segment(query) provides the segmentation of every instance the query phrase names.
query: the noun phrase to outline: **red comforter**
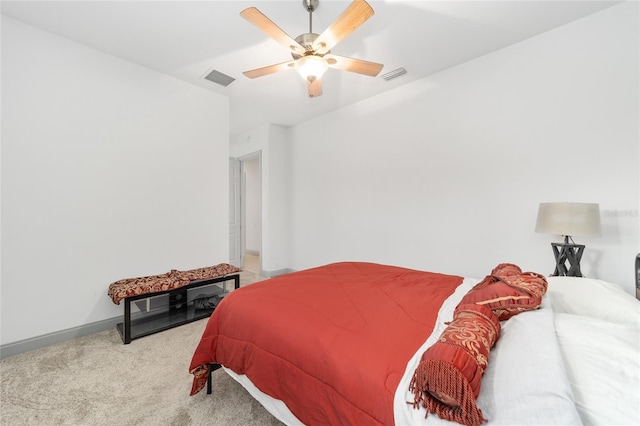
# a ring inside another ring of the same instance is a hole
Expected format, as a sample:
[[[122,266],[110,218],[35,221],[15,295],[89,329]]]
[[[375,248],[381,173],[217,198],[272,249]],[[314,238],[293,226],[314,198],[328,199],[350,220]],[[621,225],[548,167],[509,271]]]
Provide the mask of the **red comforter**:
[[[328,265],[294,273],[249,285],[233,292],[224,299],[211,316],[191,362],[190,370],[195,376],[192,394],[202,390],[207,363],[218,363],[240,374],[245,374],[261,391],[284,402],[297,418],[307,425],[320,424],[393,424],[393,398],[408,361],[432,332],[441,305],[462,281],[462,277],[425,272],[378,264],[346,262]]]

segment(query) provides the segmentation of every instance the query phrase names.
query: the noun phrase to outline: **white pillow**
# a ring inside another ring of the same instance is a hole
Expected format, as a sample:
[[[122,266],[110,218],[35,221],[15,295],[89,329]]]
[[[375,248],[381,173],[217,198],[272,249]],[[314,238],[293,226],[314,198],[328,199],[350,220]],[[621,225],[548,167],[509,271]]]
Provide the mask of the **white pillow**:
[[[555,322],[558,341],[572,387],[577,408],[585,425],[640,425],[640,358],[638,354],[640,347],[640,330],[625,324],[621,324],[594,318],[563,313],[555,313]]]
[[[554,276],[547,277],[548,285],[547,294],[551,302],[552,309],[558,313],[567,313],[595,318],[618,323],[632,324],[640,329],[640,302],[632,296],[625,292],[620,285],[600,280],[580,277],[573,277]]]
[[[548,300],[543,300],[540,309],[521,313],[501,323],[502,327],[501,335],[490,353],[488,365],[483,377],[477,404],[488,420],[488,425],[546,425],[578,425],[582,423],[574,399],[556,336],[554,322],[554,316]]]

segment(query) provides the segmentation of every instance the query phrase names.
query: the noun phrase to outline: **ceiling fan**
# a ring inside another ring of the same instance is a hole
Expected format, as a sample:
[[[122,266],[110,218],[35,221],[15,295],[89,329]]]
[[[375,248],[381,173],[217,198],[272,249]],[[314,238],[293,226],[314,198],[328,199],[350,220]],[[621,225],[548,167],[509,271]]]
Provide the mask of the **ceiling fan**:
[[[312,14],[318,8],[319,0],[303,0],[303,6],[309,13],[309,31],[293,39],[254,6],[241,11],[240,15],[285,47],[291,52],[293,59],[288,61],[244,72],[245,77],[255,78],[291,69],[296,69],[303,79],[307,81],[308,97],[316,97],[322,95],[322,83],[321,78],[328,67],[376,77],[384,66],[380,64],[333,54],[329,51],[372,16],[374,12],[370,5],[364,0],[354,0],[336,20],[320,35],[313,33],[312,26]]]

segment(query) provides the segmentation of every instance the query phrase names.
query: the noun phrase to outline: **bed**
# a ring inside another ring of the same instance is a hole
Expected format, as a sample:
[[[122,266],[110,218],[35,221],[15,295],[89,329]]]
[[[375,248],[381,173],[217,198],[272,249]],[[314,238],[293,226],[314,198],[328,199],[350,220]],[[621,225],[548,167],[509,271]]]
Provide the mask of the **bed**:
[[[243,287],[226,297],[211,316],[191,361],[190,372],[194,375],[192,395],[204,389],[211,369],[220,366],[247,389],[271,413],[286,424],[360,424],[365,425],[462,424],[640,424],[640,303],[615,284],[585,278],[549,277],[522,271],[514,264],[497,265],[483,280],[362,262],[342,262],[296,272]],[[419,375],[419,371],[435,371],[441,382]],[[467,405],[478,410],[471,416]]]

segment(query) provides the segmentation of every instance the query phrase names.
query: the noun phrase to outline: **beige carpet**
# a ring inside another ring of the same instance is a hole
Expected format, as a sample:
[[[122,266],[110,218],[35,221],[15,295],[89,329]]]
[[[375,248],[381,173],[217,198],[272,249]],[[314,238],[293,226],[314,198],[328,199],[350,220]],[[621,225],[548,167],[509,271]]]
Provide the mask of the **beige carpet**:
[[[0,362],[1,391],[0,396],[0,424],[5,425],[272,425],[281,425],[236,382],[220,369],[213,374],[213,395],[207,395],[205,391],[189,397],[192,378],[188,371],[190,360],[206,324],[206,319],[136,340],[124,346],[116,329],[97,333],[5,359]],[[242,272],[241,286],[264,278],[250,272]]]

